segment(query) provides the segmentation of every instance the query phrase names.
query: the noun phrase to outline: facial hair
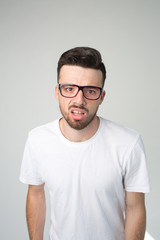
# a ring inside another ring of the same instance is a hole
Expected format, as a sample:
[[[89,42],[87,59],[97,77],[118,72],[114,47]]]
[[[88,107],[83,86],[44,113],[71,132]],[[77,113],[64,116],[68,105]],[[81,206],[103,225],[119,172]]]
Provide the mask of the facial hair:
[[[96,115],[98,108],[97,109],[91,116],[91,114],[87,116],[87,118],[86,119],[78,120],[72,119],[70,118],[68,113],[65,113],[62,109],[60,105],[59,104],[60,110],[64,118],[70,127],[76,130],[81,130],[85,128],[92,122]],[[77,108],[85,110],[87,114],[89,112],[88,109],[86,109],[83,105],[77,106],[78,105],[73,105],[69,107],[69,111],[72,108]]]

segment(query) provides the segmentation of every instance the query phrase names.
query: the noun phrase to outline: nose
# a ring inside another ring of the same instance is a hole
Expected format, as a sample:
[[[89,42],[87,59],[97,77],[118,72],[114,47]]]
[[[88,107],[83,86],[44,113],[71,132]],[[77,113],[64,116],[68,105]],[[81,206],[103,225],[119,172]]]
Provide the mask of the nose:
[[[83,97],[83,93],[82,90],[79,90],[79,91],[75,97],[74,98],[74,102],[79,104],[82,105],[80,104],[85,105],[86,103],[86,101],[84,95]]]

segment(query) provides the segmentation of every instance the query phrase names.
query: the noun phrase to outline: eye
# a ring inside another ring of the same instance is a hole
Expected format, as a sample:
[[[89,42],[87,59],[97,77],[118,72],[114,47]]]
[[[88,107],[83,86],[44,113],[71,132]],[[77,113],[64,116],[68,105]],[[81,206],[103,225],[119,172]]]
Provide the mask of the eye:
[[[63,91],[68,92],[68,93],[73,91],[75,89],[73,87],[69,86],[65,86],[64,88],[63,86]]]
[[[64,89],[66,90],[65,91],[69,92],[73,91],[73,88],[72,87],[68,87]]]
[[[87,92],[88,94],[92,95],[96,94],[96,90],[94,89],[88,89]]]

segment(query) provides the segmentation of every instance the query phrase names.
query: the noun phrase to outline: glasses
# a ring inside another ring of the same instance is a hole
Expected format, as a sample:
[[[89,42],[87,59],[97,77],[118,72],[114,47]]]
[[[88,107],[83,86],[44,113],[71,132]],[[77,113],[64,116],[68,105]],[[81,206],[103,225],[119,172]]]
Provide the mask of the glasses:
[[[101,94],[103,89],[99,87],[91,86],[80,86],[72,84],[58,84],[58,87],[62,96],[68,98],[73,98],[77,95],[80,90],[82,90],[83,95],[86,99],[91,100],[95,100],[99,99],[99,98]]]

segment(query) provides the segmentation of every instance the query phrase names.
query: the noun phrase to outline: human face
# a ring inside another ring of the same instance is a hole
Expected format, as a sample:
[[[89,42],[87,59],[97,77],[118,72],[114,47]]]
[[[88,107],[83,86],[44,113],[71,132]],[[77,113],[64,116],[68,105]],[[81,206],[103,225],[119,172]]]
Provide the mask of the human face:
[[[102,102],[106,93],[103,91],[99,99],[95,100],[89,100],[84,97],[82,91],[80,90],[77,95],[73,98],[66,98],[62,96],[61,95],[57,85],[56,87],[55,92],[56,97],[59,102],[60,109],[64,119],[68,124],[70,127],[79,130],[83,129],[89,125],[95,119],[97,111],[99,106]],[[91,86],[102,87],[102,72],[99,70],[88,68],[84,68],[79,66],[65,65],[61,68],[60,72],[59,81],[60,84],[75,84],[81,86]]]

